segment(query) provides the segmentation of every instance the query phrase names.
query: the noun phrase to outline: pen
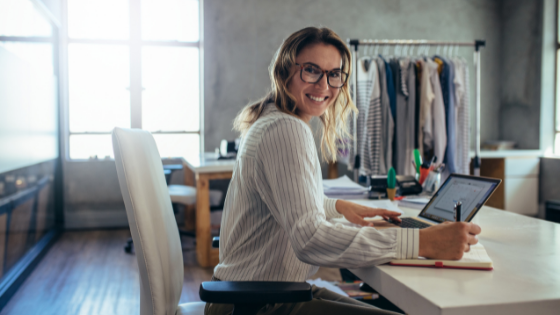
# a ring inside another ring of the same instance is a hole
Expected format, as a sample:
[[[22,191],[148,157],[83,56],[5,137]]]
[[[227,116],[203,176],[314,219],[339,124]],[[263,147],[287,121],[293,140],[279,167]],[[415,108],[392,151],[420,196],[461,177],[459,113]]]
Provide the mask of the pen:
[[[434,155],[431,160],[429,166],[434,165],[434,163],[438,162],[437,161],[437,156]]]
[[[460,222],[461,220],[461,213],[462,203],[463,202],[459,201],[454,205],[454,216],[455,222]]]
[[[437,160],[437,156],[434,155],[430,160],[429,162],[428,160],[424,161],[424,162],[422,166],[425,168],[430,168]]]

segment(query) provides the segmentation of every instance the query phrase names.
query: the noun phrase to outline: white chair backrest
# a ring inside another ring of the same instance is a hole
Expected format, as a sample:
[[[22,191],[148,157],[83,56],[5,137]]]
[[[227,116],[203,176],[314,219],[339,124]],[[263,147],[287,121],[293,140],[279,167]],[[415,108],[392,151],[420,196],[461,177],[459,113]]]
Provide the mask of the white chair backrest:
[[[170,315],[176,313],[183,283],[183,263],[182,250],[179,234],[163,172],[163,166],[153,136],[148,132],[144,130],[115,128],[112,133],[113,147],[118,177],[122,195],[124,200],[140,273],[141,309],[141,315]]]

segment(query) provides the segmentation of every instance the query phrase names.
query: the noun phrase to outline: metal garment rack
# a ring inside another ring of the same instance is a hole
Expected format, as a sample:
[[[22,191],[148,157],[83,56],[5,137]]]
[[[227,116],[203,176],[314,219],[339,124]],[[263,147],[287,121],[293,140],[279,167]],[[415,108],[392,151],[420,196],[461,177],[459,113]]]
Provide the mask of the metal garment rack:
[[[475,113],[475,126],[476,130],[475,137],[476,141],[475,148],[475,155],[473,163],[474,175],[480,176],[480,107],[480,48],[486,45],[486,40],[465,41],[461,42],[457,41],[416,40],[370,40],[348,39],[348,45],[354,48],[352,51],[353,69],[354,76],[353,93],[354,102],[357,96],[357,74],[358,60],[357,58],[359,46],[445,46],[456,47],[463,46],[474,47],[474,62],[476,75],[475,76],[475,98],[476,102]],[[360,157],[357,151],[357,115],[354,115],[353,131],[354,153],[354,181],[358,182],[360,163]]]

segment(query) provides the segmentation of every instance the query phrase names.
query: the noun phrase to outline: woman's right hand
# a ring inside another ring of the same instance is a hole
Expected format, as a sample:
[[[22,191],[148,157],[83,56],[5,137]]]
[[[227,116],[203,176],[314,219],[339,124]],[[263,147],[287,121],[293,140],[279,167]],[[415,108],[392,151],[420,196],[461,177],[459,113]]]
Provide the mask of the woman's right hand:
[[[481,227],[473,223],[463,222],[445,222],[441,224],[420,230],[419,251],[419,256],[432,259],[453,260],[458,260],[462,258],[464,253],[470,251],[470,246],[478,243],[477,235],[481,233]]]

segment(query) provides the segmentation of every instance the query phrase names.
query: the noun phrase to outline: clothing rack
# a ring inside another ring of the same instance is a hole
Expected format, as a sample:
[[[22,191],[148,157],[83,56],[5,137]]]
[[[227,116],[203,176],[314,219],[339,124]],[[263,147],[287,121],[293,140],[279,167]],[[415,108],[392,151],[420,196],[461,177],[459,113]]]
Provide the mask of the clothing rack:
[[[359,46],[370,46],[374,45],[379,46],[447,46],[456,47],[461,46],[474,47],[475,81],[475,99],[476,103],[475,112],[475,155],[473,163],[474,175],[480,176],[480,87],[480,48],[485,46],[486,40],[462,41],[464,42],[454,41],[422,40],[376,40],[368,39],[364,40],[356,39],[348,39],[348,45],[353,47],[352,53],[354,78],[353,93],[354,102],[357,96],[357,72],[358,62],[357,55]],[[360,158],[357,147],[357,115],[354,115],[353,133],[354,149],[354,180],[358,182],[360,163]]]

